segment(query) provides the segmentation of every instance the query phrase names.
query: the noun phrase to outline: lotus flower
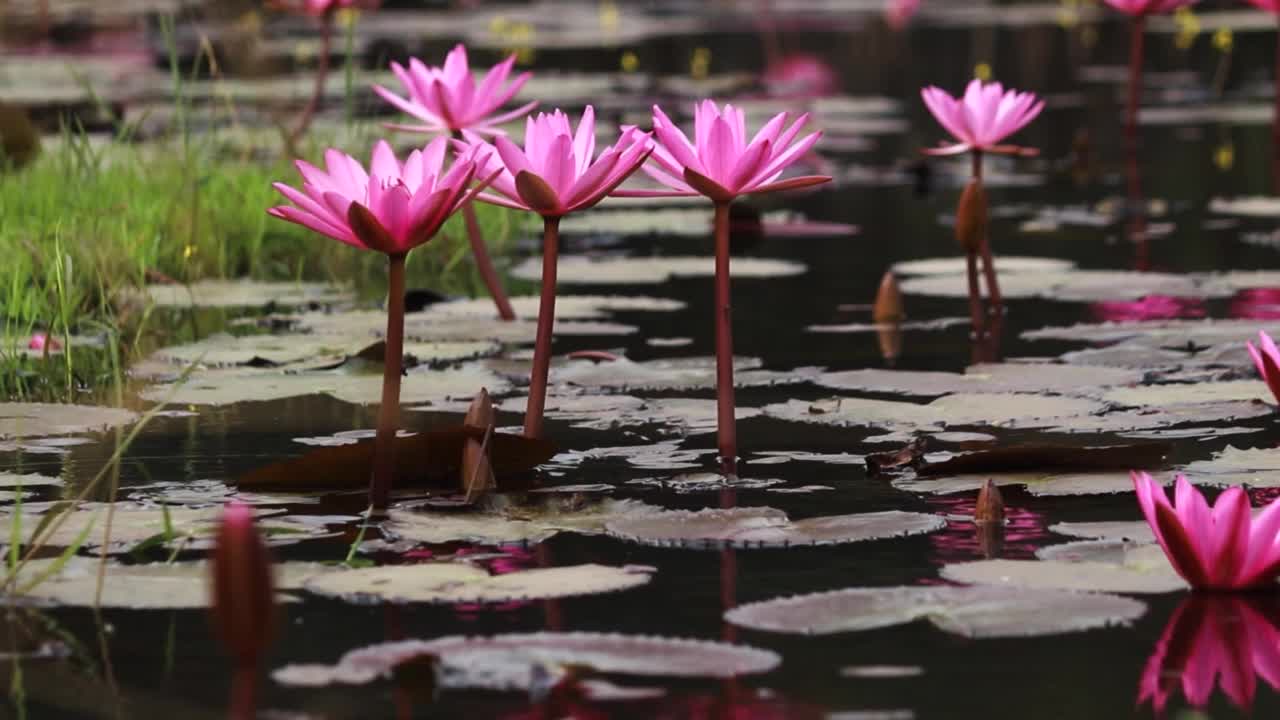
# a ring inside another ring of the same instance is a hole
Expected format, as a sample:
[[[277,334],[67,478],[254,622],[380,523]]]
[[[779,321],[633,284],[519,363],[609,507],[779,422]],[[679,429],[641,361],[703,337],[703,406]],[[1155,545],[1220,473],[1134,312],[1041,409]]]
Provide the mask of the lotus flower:
[[[390,125],[394,129],[430,133],[444,132],[451,133],[467,130],[486,135],[504,134],[497,126],[526,114],[538,104],[534,101],[503,114],[494,114],[518,93],[532,76],[524,72],[508,83],[516,58],[514,54],[492,68],[477,87],[472,75],[465,46],[458,44],[447,56],[443,67],[428,66],[414,57],[407,68],[396,62],[391,63],[392,70],[408,94],[407,99],[379,85],[373,87],[374,91],[390,104],[425,123],[420,126]]]
[[[449,217],[479,191],[467,191],[480,163],[486,160],[482,147],[465,150],[446,171],[447,138],[438,138],[421,150],[414,150],[402,165],[388,143],[380,141],[374,147],[369,172],[352,157],[331,148],[325,154],[326,170],[321,170],[304,161],[295,163],[304,180],[301,192],[279,181],[273,186],[295,205],[270,208],[269,213],[360,249],[374,250],[389,255],[402,255],[430,240]]]
[[[955,99],[942,89],[932,86],[923,89],[921,95],[927,107],[939,122],[959,142],[941,148],[926,150],[927,154],[938,155],[959,154],[970,150],[985,152],[1021,152],[1014,148],[1000,145],[1001,141],[1023,128],[1038,116],[1045,105],[1035,94],[1006,90],[999,82],[986,83],[974,78],[969,84],[963,96]]]
[[[1199,0],[1105,0],[1106,4],[1119,11],[1134,16],[1144,16],[1154,14],[1161,14],[1171,12],[1179,8],[1193,4]]]
[[[884,12],[886,20],[890,27],[896,30],[901,30],[907,25],[919,10],[920,0],[886,0]]]
[[[1276,14],[1280,14],[1280,0],[1247,0],[1252,4],[1260,9]]]
[[[642,164],[653,148],[648,134],[631,128],[623,132],[618,142],[595,155],[595,122],[593,106],[587,106],[575,132],[567,116],[559,110],[529,118],[526,125],[525,145],[523,149],[504,136],[494,138],[497,154],[489,154],[480,171],[486,175],[497,173],[491,189],[497,192],[479,195],[480,200],[515,209],[533,211],[545,217],[559,217],[594,206],[610,193]],[[469,134],[473,149],[487,147],[477,135]]]
[[[1186,598],[1173,614],[1144,669],[1139,690],[1138,705],[1150,703],[1157,715],[1161,715],[1179,686],[1188,704],[1197,708],[1207,707],[1216,686],[1220,686],[1230,702],[1246,712],[1254,705],[1258,675],[1273,689],[1280,690],[1280,631],[1275,622],[1280,613],[1273,597],[1195,594]]]
[[[556,281],[559,246],[559,221],[564,215],[589,208],[597,204],[643,164],[653,150],[649,135],[633,128],[623,131],[617,143],[595,155],[595,123],[593,107],[587,105],[575,132],[565,114],[559,110],[527,119],[524,149],[504,136],[496,136],[497,158],[490,153],[482,164],[482,173],[496,178],[492,186],[495,193],[480,194],[479,200],[515,209],[534,211],[542,216],[544,224],[542,282],[534,354],[524,429],[525,435],[534,438],[541,437],[554,322]],[[473,152],[489,147],[476,133],[466,134]]]
[[[808,114],[803,115],[788,127],[788,113],[780,113],[767,122],[748,143],[744,112],[739,108],[726,104],[722,112],[710,99],[695,106],[695,143],[690,140],[657,105],[653,109],[654,133],[659,143],[653,154],[653,164],[644,166],[644,172],[671,190],[627,190],[616,193],[621,196],[649,197],[705,195],[716,202],[729,202],[739,196],[806,187],[828,182],[831,178],[824,176],[807,176],[780,180],[784,171],[808,152],[821,137],[821,132],[814,132],[797,141],[797,137],[808,121]]]
[[[359,8],[368,9],[376,8],[379,4],[378,0],[274,0],[269,4],[277,9],[300,13],[318,17],[329,16],[339,10]]]
[[[1269,335],[1264,331],[1259,331],[1259,345],[1255,346],[1250,342],[1246,341],[1247,348],[1260,375],[1264,380],[1276,399],[1280,402],[1280,350]]]
[[[253,521],[253,513],[250,507],[238,502],[231,502],[224,510],[217,534],[210,575],[211,607],[215,625],[235,664],[231,718],[254,718],[256,675],[260,659],[270,641],[275,623],[275,593],[270,557]]]
[[[489,174],[474,190],[468,190],[479,165],[487,161],[487,153],[480,147],[466,148],[445,171],[445,155],[452,140],[441,136],[419,151],[415,150],[402,165],[386,141],[376,143],[368,173],[357,160],[334,149],[325,152],[326,172],[300,160],[297,166],[304,179],[303,192],[279,182],[274,187],[295,205],[271,208],[269,213],[355,247],[382,252],[388,256],[388,311],[383,384],[370,489],[370,504],[377,509],[386,507],[395,470],[394,449],[399,420],[399,402],[404,330],[405,264],[408,252],[431,239],[448,218],[490,183],[495,175]]]
[[[1132,472],[1132,476],[1139,504],[1152,530],[1175,570],[1195,589],[1212,590],[1240,590],[1273,585],[1280,574],[1280,502],[1273,502],[1255,518],[1251,514],[1248,496],[1242,488],[1234,487],[1224,490],[1211,510],[1201,493],[1181,475],[1176,480],[1176,507],[1170,504],[1161,485],[1144,472]]]

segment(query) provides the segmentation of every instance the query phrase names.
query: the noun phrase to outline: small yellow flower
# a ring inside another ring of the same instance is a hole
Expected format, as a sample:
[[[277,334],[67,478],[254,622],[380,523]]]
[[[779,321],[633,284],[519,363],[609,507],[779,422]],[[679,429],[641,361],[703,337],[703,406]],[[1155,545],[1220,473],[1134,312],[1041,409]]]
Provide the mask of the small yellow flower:
[[[616,32],[620,23],[620,11],[616,3],[611,0],[604,0],[600,3],[599,10],[599,15],[601,28],[608,33]]]
[[[979,62],[974,69],[974,77],[983,82],[989,82],[994,74],[991,65],[986,62]]]
[[[1183,6],[1176,11],[1174,18],[1177,29],[1175,44],[1180,50],[1188,50],[1194,43],[1202,28],[1199,18],[1189,6]]]
[[[1232,143],[1226,142],[1215,149],[1214,158],[1214,165],[1221,171],[1229,171],[1234,166],[1234,147]]]
[[[349,7],[340,9],[336,12],[334,17],[337,27],[344,29],[348,29],[355,25],[359,18],[360,14],[357,8]]]
[[[197,252],[198,248],[195,245],[189,244],[185,246],[184,245],[183,256],[184,261],[188,260]]]
[[[1226,53],[1230,53],[1233,48],[1234,37],[1232,30],[1228,27],[1223,27],[1216,31],[1213,37],[1213,43],[1215,48],[1221,52]]]
[[[700,47],[694,50],[690,63],[690,73],[696,79],[704,79],[710,74],[711,54],[710,48]]]
[[[628,50],[622,54],[620,61],[621,70],[626,73],[631,73],[636,71],[639,67],[639,59],[637,54],[633,51]]]

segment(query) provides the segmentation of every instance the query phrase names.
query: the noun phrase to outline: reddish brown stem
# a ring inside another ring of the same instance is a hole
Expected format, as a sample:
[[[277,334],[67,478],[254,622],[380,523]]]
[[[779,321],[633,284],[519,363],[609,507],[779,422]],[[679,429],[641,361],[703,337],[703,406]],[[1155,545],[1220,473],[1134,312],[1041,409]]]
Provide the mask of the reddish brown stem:
[[[730,257],[730,207],[728,202],[716,202],[714,219],[715,241],[715,304],[718,445],[723,475],[736,476],[737,448],[732,329]]]
[[[253,720],[257,717],[256,705],[257,683],[257,666],[250,663],[238,663],[233,672],[229,711],[228,716],[229,720]]]
[[[981,338],[985,330],[984,312],[978,275],[976,254],[972,252],[966,252],[966,261],[971,319],[975,338]]]
[[[993,253],[991,249],[989,230],[989,217],[982,219],[983,234],[981,240],[981,249],[983,261],[983,271],[987,286],[990,303],[989,310],[994,316],[1003,313],[1002,297],[999,286],[997,273],[994,264]],[[983,178],[983,169],[984,158],[982,152],[975,150],[972,154],[972,174],[974,179],[981,182]]]
[[[500,319],[504,321],[514,321],[515,314],[499,275],[496,271],[487,249],[475,211],[473,202],[463,206],[463,215],[470,245],[477,269],[497,309]],[[454,130],[453,137],[458,141],[464,140],[460,130]]]
[[[540,298],[534,354],[524,428],[524,436],[532,438],[541,437],[553,337],[559,244],[559,217],[544,217],[542,284]]]
[[[1134,18],[1131,28],[1131,40],[1129,70],[1128,97],[1125,119],[1125,136],[1129,151],[1137,154],[1137,120],[1142,91],[1142,78],[1144,58],[1145,26],[1146,19],[1144,15],[1139,15]]]
[[[396,470],[395,445],[399,424],[399,406],[402,371],[404,329],[405,271],[406,255],[390,255],[389,260],[389,284],[387,306],[387,326],[385,342],[383,388],[375,442],[374,461],[370,490],[370,504],[376,511],[387,508],[393,478]]]
[[[316,114],[322,106],[326,85],[331,53],[334,15],[334,11],[327,11],[320,17],[321,27],[321,47],[315,77],[315,84],[312,96],[300,117],[299,122],[290,135],[290,145],[294,144],[307,132]]]

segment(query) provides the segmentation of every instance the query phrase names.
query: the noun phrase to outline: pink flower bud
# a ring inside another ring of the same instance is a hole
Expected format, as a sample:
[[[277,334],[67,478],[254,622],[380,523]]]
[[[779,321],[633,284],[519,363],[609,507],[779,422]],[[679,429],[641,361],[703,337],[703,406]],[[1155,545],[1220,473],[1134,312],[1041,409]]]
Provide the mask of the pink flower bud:
[[[218,532],[211,569],[211,606],[215,627],[228,651],[240,666],[254,665],[270,642],[275,622],[275,598],[273,574],[269,553],[254,524],[252,508],[242,503],[234,500],[225,507]]]

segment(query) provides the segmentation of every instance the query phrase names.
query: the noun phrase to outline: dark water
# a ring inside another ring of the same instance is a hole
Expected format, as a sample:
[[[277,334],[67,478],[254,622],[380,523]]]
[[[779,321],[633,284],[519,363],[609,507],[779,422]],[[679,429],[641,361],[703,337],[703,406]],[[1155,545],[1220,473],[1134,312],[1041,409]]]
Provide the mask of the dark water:
[[[747,602],[844,587],[934,582],[941,563],[983,558],[967,525],[955,525],[942,534],[824,548],[723,552],[639,547],[607,538],[561,534],[535,549],[538,564],[649,564],[660,568],[651,584],[631,591],[495,610],[423,606],[359,607],[313,597],[289,608],[267,665],[334,661],[347,650],[388,639],[544,630],[615,632],[739,641],[782,654],[779,670],[729,683],[705,680],[670,683],[668,698],[650,703],[595,705],[600,717],[803,718],[839,713],[868,718],[1117,718],[1152,715],[1136,704],[1141,673],[1181,595],[1143,597],[1150,609],[1134,627],[1023,640],[964,640],[921,622],[900,628],[808,638],[736,630],[720,621],[726,601]],[[850,29],[812,27],[780,34],[781,47],[815,53],[838,71],[846,94],[887,96],[902,101],[909,132],[875,137],[871,149],[852,154],[825,153],[837,166],[905,167],[917,163],[917,149],[942,137],[915,94],[923,83],[958,90],[979,62],[990,62],[997,80],[1047,95],[1051,106],[1018,140],[1042,150],[1042,158],[1008,165],[1043,181],[1033,186],[992,188],[996,206],[1089,204],[1126,194],[1120,136],[1122,85],[1081,82],[1082,67],[1123,64],[1128,34],[1120,23],[1102,24],[1092,49],[1059,27],[916,27],[898,36],[873,19]],[[838,369],[884,366],[874,334],[822,335],[805,332],[808,324],[861,321],[865,315],[838,306],[871,302],[882,272],[893,262],[957,252],[943,218],[953,210],[957,181],[935,162],[932,188],[921,194],[909,181],[888,185],[845,184],[805,198],[768,201],[818,220],[857,223],[862,233],[851,239],[763,239],[737,249],[741,254],[801,260],[810,272],[795,278],[735,282],[736,350],[778,370],[813,364]],[[94,667],[75,662],[25,664],[27,718],[215,717],[225,701],[229,675],[203,613],[55,610],[48,615],[81,642]],[[1168,201],[1171,233],[1152,239],[1145,255],[1149,268],[1179,272],[1276,267],[1275,250],[1240,242],[1241,232],[1273,230],[1265,220],[1205,226],[1209,197],[1269,192],[1269,127],[1192,124],[1144,128],[1139,166],[1146,196]],[[314,397],[203,410],[198,417],[156,420],[129,449],[122,467],[124,484],[228,478],[300,449],[291,439],[373,426],[373,413],[328,398]],[[521,695],[447,692],[432,703],[386,684],[296,691],[266,681],[262,706],[332,718],[419,717],[545,717]],[[739,506],[771,505],[795,518],[892,509],[955,513],[971,508],[972,496],[933,498],[895,491],[857,466],[792,462],[743,470],[794,484],[826,484],[836,490],[807,496],[738,491]],[[679,298],[689,306],[678,313],[619,315],[642,331],[627,337],[558,339],[556,351],[621,347],[632,358],[712,354],[710,278],[595,290]],[[997,220],[991,233],[997,253],[1068,258],[1087,268],[1132,268],[1145,257],[1118,225],[1019,235],[1016,220]],[[1130,497],[1037,498],[1009,489],[1005,500],[1032,530],[1005,548],[1006,557],[1027,557],[1035,545],[1061,541],[1044,528],[1062,520],[1137,519]],[[709,48],[716,72],[761,69],[765,57],[758,34],[738,32],[656,39],[636,48],[654,73],[681,73],[694,47]],[[860,442],[867,433],[752,418],[740,423],[742,454],[771,450],[862,453],[888,448]],[[1094,319],[1086,304],[1013,300],[1001,348],[1010,357],[1056,355],[1069,345],[1020,341],[1021,330]],[[967,327],[907,333],[898,368],[962,370],[972,358]],[[1178,92],[1194,101],[1209,101],[1217,54],[1203,36],[1189,53],[1174,49],[1170,36],[1149,36],[1149,69],[1195,71]],[[715,506],[715,494],[673,495],[621,486],[627,479],[661,474],[618,464],[572,471],[555,482],[619,484],[616,495],[677,507]],[[1238,97],[1266,91],[1274,37],[1259,33],[1238,35],[1226,93]],[[108,444],[75,449],[69,458],[7,457],[23,470],[90,478],[110,452]],[[711,254],[710,238],[634,237],[624,244],[634,254]],[[617,52],[587,48],[539,53],[538,68],[615,67]],[[608,433],[576,431],[551,421],[548,429],[566,450],[637,442]],[[279,558],[341,560],[354,530],[340,540],[308,542],[279,550]],[[739,391],[741,406],[832,394],[803,386]],[[966,315],[962,301],[907,297],[907,313],[916,319]],[[920,667],[919,676],[875,679],[842,677],[841,668],[866,665]],[[1089,171],[1082,180],[1070,173],[1073,140],[1084,130],[1089,136]],[[1252,717],[1280,717],[1280,697],[1260,680]],[[1184,441],[1173,460],[1202,459],[1226,441]],[[100,632],[123,704],[114,708],[101,658]],[[694,345],[674,350],[646,346],[650,337],[694,337]],[[451,421],[446,417],[407,412],[405,422],[414,429]],[[1208,710],[1213,718],[1242,715],[1219,692]],[[360,498],[333,501],[320,512],[359,512]],[[682,447],[714,448],[714,434],[688,439]],[[1244,441],[1262,447],[1278,439],[1270,429]],[[1235,151],[1230,168],[1214,163],[1226,145]],[[1165,88],[1153,87],[1147,103],[1164,105]],[[1224,316],[1228,302],[1206,304],[1210,315]],[[1176,716],[1183,701],[1176,696],[1167,714]]]

